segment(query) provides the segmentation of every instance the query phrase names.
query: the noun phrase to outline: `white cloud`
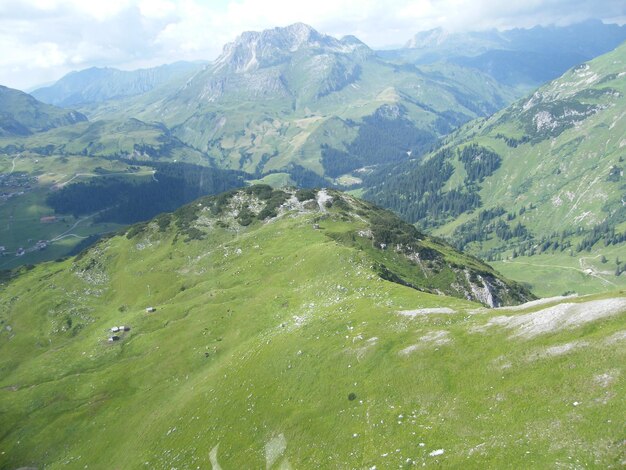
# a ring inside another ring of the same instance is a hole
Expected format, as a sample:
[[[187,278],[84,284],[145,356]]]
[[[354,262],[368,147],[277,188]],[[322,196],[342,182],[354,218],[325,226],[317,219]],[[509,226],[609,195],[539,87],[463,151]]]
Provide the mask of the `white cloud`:
[[[336,36],[353,34],[372,47],[404,44],[416,32],[438,26],[456,30],[473,30],[497,27],[502,29],[554,23],[566,24],[592,17],[611,19],[626,18],[626,3],[622,0],[527,0],[523,2],[504,2],[500,0],[391,0],[384,2],[377,0],[316,0],[310,3],[288,0],[110,0],[96,1],[74,0],[0,0],[0,84],[26,89],[37,83],[50,81],[69,71],[95,65],[131,68],[188,59],[214,59],[219,53],[224,43],[233,40],[241,31],[258,30],[300,22],[308,23],[322,32]]]
[[[174,2],[165,0],[143,0],[139,2],[139,9],[142,15],[147,18],[164,18],[175,12],[177,8],[176,4]]]

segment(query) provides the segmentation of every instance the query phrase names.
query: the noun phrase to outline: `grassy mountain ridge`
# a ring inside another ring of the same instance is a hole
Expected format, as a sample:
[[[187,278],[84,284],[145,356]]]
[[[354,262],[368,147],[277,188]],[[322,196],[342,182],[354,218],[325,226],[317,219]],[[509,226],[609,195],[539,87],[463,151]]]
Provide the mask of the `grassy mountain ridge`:
[[[0,86],[0,137],[14,137],[25,136],[55,128],[87,121],[86,117],[79,112],[66,110],[40,102],[31,96],[18,90]]]
[[[186,145],[174,136],[169,129],[159,123],[149,123],[132,118],[125,120],[97,120],[90,122],[80,122],[74,125],[49,130],[33,135],[21,137],[0,137],[0,149],[9,154],[28,151],[44,155],[66,155],[132,158],[139,160],[150,160],[183,161],[206,165],[211,165],[206,155]]]
[[[581,465],[619,466],[621,425],[615,417],[622,409],[623,324],[626,301],[618,292],[612,297],[550,299],[507,310],[489,310],[467,300],[423,292],[381,277],[380,259],[389,271],[408,279],[402,247],[375,247],[382,239],[441,252],[448,270],[454,260],[478,267],[485,266],[426,237],[368,204],[332,191],[279,192],[259,186],[196,202],[101,242],[77,257],[23,271],[0,285],[0,416],[2,420],[0,466],[93,467],[223,467],[309,468],[432,465],[486,467],[552,466],[574,462]],[[117,341],[107,342],[112,326],[124,327]],[[410,270],[417,278],[427,271],[414,261]]]

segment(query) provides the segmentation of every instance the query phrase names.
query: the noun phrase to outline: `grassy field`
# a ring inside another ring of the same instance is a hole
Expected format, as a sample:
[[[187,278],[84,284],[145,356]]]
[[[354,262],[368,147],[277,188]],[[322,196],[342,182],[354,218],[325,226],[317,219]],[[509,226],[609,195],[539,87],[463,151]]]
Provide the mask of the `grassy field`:
[[[363,222],[351,223],[339,212],[322,213],[312,210],[238,228],[202,213],[195,226],[208,233],[207,239],[185,241],[186,210],[166,224],[163,219],[103,241],[79,258],[41,265],[1,285],[0,294],[0,469],[30,466],[50,468],[411,468],[415,466],[466,468],[618,468],[624,464],[623,440],[626,295],[622,292],[527,306],[521,310],[491,310],[461,299],[424,293],[378,277],[368,250],[337,243],[328,233],[352,233],[363,228]],[[585,312],[603,305],[603,315],[579,314],[579,323],[537,322],[536,318],[558,317],[559,309],[583,302]],[[119,341],[108,343],[111,326],[128,326]]]
[[[619,289],[626,289],[626,273],[622,273],[619,277],[615,275],[617,257],[621,260],[626,258],[624,250],[622,246],[608,248],[602,247],[589,253],[585,251],[571,256],[567,254],[545,254],[528,257],[524,257],[489,263],[497,270],[507,277],[529,285],[532,291],[540,297],[560,295],[566,292],[575,292],[581,294],[599,293]],[[607,260],[605,264],[601,261],[603,256]]]

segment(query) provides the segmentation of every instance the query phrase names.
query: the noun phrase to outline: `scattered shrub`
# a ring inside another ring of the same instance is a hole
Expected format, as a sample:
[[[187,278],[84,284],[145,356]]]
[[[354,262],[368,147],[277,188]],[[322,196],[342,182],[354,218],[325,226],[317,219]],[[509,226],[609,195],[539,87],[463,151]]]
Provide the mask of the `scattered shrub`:
[[[297,199],[301,202],[313,199],[316,197],[316,192],[315,190],[307,189],[299,189],[295,194]]]

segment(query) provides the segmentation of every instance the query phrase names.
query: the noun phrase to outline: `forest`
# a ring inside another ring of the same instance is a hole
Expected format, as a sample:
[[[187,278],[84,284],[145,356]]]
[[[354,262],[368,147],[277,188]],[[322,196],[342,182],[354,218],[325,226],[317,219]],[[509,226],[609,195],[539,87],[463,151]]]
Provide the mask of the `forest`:
[[[51,193],[47,198],[47,203],[59,214],[71,214],[77,217],[87,214],[98,212],[97,220],[125,224],[129,224],[149,219],[160,213],[171,211],[202,196],[216,194],[244,185],[245,172],[215,169],[189,164],[150,163],[156,170],[153,178],[138,182],[119,177],[109,176],[93,179],[88,182],[73,183],[56,192]]]

